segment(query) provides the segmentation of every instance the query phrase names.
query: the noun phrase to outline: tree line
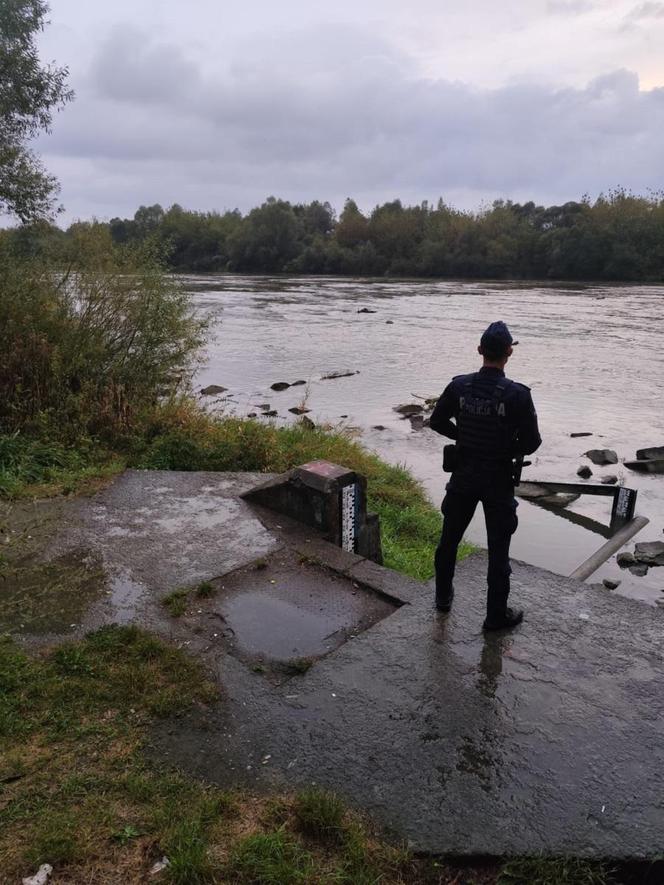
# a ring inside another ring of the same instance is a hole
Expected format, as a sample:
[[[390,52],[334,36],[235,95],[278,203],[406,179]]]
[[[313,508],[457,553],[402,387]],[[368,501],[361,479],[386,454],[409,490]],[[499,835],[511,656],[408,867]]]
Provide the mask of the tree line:
[[[406,206],[398,199],[363,213],[352,199],[347,200],[339,217],[328,202],[294,203],[272,197],[244,215],[237,210],[222,213],[189,211],[176,204],[165,210],[159,205],[141,206],[131,218],[114,218],[107,222],[75,222],[65,231],[43,221],[6,232],[20,251],[37,252],[47,249],[66,259],[82,234],[93,227],[115,245],[141,245],[149,241],[159,249],[170,269],[181,272],[227,272],[431,277],[643,281],[664,281],[664,195],[637,196],[618,189],[591,201],[587,198],[549,207],[500,199],[478,212],[460,211],[443,202]]]

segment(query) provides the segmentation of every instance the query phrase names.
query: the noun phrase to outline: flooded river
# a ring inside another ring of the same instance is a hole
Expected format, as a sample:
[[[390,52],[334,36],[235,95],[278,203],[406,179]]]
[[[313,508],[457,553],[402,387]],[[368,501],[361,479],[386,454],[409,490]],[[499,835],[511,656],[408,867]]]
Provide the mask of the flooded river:
[[[438,395],[453,375],[474,370],[480,365],[476,349],[481,332],[491,320],[506,320],[520,343],[508,367],[508,375],[531,386],[544,441],[523,479],[577,481],[576,468],[589,462],[582,454],[589,448],[614,448],[621,460],[633,458],[637,448],[664,444],[664,287],[342,279],[322,277],[277,278],[232,276],[184,277],[199,309],[217,319],[210,339],[206,364],[197,376],[197,385],[220,384],[229,390],[218,404],[228,413],[246,415],[265,402],[278,412],[277,424],[294,420],[287,410],[305,399],[313,421],[357,426],[366,445],[393,463],[405,463],[425,486],[433,502],[440,504],[446,479],[441,469],[443,438],[427,429],[415,430],[393,410],[396,405]],[[567,575],[605,541],[603,537],[559,515],[522,501],[519,508],[520,526],[511,548],[515,557]],[[651,520],[636,540],[664,540],[664,476],[635,474],[620,463],[606,468],[594,467],[591,482],[613,472],[623,484],[638,490],[637,512]],[[664,568],[653,568],[641,578],[619,570],[612,559],[590,579],[620,578],[619,592],[654,602],[664,590]],[[567,510],[608,524],[611,498],[582,497]],[[472,541],[485,544],[481,507],[467,533]],[[272,382],[303,379],[308,383],[279,393],[269,390]],[[323,374],[356,371],[358,375],[322,381]],[[581,431],[594,435],[575,439],[569,435]]]

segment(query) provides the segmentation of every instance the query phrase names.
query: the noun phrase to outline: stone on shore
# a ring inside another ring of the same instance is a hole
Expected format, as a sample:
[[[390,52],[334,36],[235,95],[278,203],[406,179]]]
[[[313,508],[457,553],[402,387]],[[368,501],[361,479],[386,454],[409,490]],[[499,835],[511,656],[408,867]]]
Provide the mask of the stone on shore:
[[[652,542],[640,542],[635,544],[635,559],[637,562],[644,563],[655,566],[664,566],[664,542],[660,541]]]
[[[607,449],[591,449],[584,453],[595,465],[603,466],[609,464],[614,464],[618,463],[618,457],[615,451]]]
[[[601,484],[612,485],[618,483],[618,477],[615,475],[608,475],[601,478]]]
[[[632,565],[636,562],[634,554],[628,551],[624,551],[617,555],[616,560],[617,564],[622,568],[626,568]]]
[[[620,580],[615,580],[604,578],[603,583],[604,587],[610,590],[615,590],[620,586],[621,582]]]

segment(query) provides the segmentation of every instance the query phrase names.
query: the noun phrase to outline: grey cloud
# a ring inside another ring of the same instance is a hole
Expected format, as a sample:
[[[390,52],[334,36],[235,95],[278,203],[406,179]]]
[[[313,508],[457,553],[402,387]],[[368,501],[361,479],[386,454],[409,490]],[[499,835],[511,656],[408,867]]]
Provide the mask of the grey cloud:
[[[91,71],[91,78],[100,98],[108,98],[137,103],[171,101],[174,97],[189,93],[199,85],[199,75],[196,66],[185,58],[177,46],[166,44],[151,44],[143,32],[130,26],[117,26],[102,44]]]
[[[62,177],[64,203],[76,214],[94,214],[87,204],[101,205],[108,215],[132,212],[140,202],[176,202],[194,208],[250,207],[272,193],[292,199],[329,199],[338,205],[351,193],[364,206],[396,196],[413,200],[459,195],[473,206],[496,195],[558,202],[620,184],[639,190],[663,186],[660,158],[664,152],[664,89],[641,92],[636,74],[626,70],[612,71],[581,88],[511,85],[493,89],[476,89],[464,83],[421,78],[404,55],[372,38],[369,44],[347,30],[293,36],[213,76],[203,73],[178,49],[154,45],[144,36],[140,47],[133,33],[116,31],[94,64],[90,89],[79,89],[79,100],[60,118],[54,136],[42,143],[50,167]],[[127,59],[127,65],[112,67],[111,57]]]
[[[649,0],[649,2],[644,2],[632,9],[626,16],[626,20],[631,21],[637,21],[656,18],[664,18],[664,3],[660,2],[652,2]]]

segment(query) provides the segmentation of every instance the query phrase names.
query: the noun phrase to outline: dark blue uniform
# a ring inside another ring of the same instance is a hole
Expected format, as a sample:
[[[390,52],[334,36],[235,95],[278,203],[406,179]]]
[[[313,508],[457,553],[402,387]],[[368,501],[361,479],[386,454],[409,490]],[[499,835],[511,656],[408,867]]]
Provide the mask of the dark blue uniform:
[[[480,500],[484,508],[489,554],[487,608],[487,619],[494,620],[504,615],[510,588],[509,550],[511,538],[518,525],[511,461],[516,457],[533,453],[541,443],[536,414],[529,388],[506,378],[502,369],[484,366],[479,372],[455,377],[441,395],[430,419],[430,425],[433,430],[456,441],[456,461],[441,508],[444,515],[442,536],[435,555],[437,603],[443,605],[451,601],[457,548]]]

